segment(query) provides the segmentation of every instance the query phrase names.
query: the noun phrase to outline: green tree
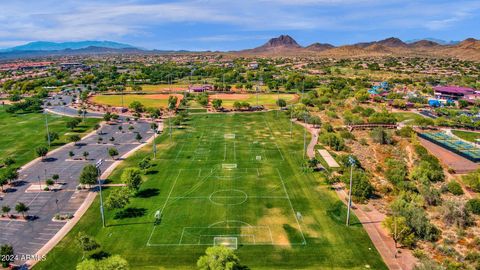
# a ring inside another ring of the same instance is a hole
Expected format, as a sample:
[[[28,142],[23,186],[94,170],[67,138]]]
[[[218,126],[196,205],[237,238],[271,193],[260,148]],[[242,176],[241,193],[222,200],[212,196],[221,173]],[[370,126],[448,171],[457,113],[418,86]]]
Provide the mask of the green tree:
[[[135,192],[139,190],[142,183],[142,179],[140,170],[136,168],[126,168],[122,173],[121,177],[121,181],[126,184],[129,189]]]
[[[415,236],[411,229],[407,224],[405,217],[399,216],[401,217],[387,216],[382,223],[382,224],[389,232],[395,243],[396,248],[398,243],[407,247],[412,247],[415,243]]]
[[[141,133],[136,133],[135,140],[137,140],[139,143],[141,141],[143,137],[139,134]]]
[[[3,268],[8,268],[11,262],[12,263],[14,260],[14,250],[12,246],[7,244],[3,244],[0,248],[0,256],[1,264]]]
[[[115,189],[111,192],[110,193],[105,202],[105,205],[107,209],[117,209],[124,208],[129,202],[131,194],[131,191],[127,188],[118,188],[116,189]]]
[[[215,110],[219,110],[222,106],[223,101],[220,99],[215,99],[212,101],[212,105]]]
[[[48,148],[45,146],[40,146],[36,148],[35,147],[35,151],[37,155],[37,157],[41,157],[42,159],[43,160],[48,153]]]
[[[81,120],[82,119],[76,118],[70,120],[66,123],[66,127],[72,130],[73,130],[80,124]]]
[[[68,137],[68,139],[69,141],[74,143],[75,146],[79,140],[80,141],[81,140],[80,136],[75,134],[76,135],[72,135]]]
[[[86,161],[89,155],[89,152],[85,151],[84,151],[82,155],[83,155],[83,156]]]
[[[76,266],[76,270],[128,270],[129,268],[128,263],[125,259],[118,255],[114,255],[101,260],[90,259],[86,260],[84,260],[81,262]]]
[[[276,105],[282,108],[286,107],[287,106],[287,102],[283,99],[279,99],[276,101]]]
[[[93,185],[97,183],[98,174],[98,170],[97,169],[94,165],[90,164],[87,164],[83,169],[79,178],[79,182],[84,185]]]
[[[147,169],[151,167],[151,161],[150,157],[146,157],[140,161],[138,165],[140,169],[144,171],[145,173]]]
[[[112,114],[110,112],[106,112],[103,116],[104,121],[109,122],[112,118]]]
[[[14,158],[10,156],[6,157],[3,161],[3,162],[5,166],[9,166],[15,164],[16,162],[15,158]]]
[[[228,248],[221,246],[213,246],[215,247],[210,247],[206,249],[206,254],[200,257],[197,263],[197,267],[202,270],[230,270],[241,269],[240,261],[238,257],[235,255],[234,251]]]
[[[137,101],[132,101],[134,102],[130,103],[129,108],[133,110],[134,112],[139,113],[143,112],[145,109],[144,105],[141,102]]]
[[[9,213],[11,210],[11,209],[8,205],[4,205],[4,207],[3,205],[1,209],[2,211],[2,216],[5,215],[8,217],[9,217]]]
[[[88,235],[83,232],[79,232],[75,238],[75,242],[82,252],[82,260],[85,258],[86,252],[92,251],[100,247],[100,245],[96,242],[94,238]]]
[[[114,159],[116,158],[114,157],[119,155],[119,153],[117,149],[112,147],[113,148],[109,148],[108,151],[109,156],[113,159]]]
[[[175,110],[176,106],[177,106],[178,98],[175,96],[169,96],[168,101],[168,109],[172,111]]]
[[[242,107],[242,103],[238,101],[235,101],[233,105],[233,108],[236,110],[240,110]]]
[[[30,210],[28,206],[21,202],[19,202],[15,207],[16,212],[21,213],[23,218],[25,218],[25,213],[26,213]]]

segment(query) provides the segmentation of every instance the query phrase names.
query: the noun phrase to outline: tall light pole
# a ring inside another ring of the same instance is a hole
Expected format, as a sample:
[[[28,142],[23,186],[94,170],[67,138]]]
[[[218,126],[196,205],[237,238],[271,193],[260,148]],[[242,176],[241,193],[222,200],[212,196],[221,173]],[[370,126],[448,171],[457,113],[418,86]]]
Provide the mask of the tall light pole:
[[[45,122],[47,135],[48,145],[50,149],[51,146],[51,140],[49,131],[48,122],[48,115],[45,111]]]
[[[351,167],[350,174],[349,192],[348,205],[347,212],[347,216],[346,225],[349,226],[350,224],[350,215],[352,200],[351,201],[352,188],[352,184],[353,166],[355,165],[355,161],[352,156],[349,156],[348,161]]]
[[[290,137],[292,140],[293,136],[292,138],[293,123],[292,118],[293,120],[293,108],[294,107],[290,106]]]
[[[304,122],[305,126],[304,131],[304,154],[303,152],[304,159],[306,156],[306,150],[307,146],[306,139],[306,132],[307,126],[306,119],[307,117],[305,113],[304,118]]]
[[[97,170],[97,180],[99,188],[100,200],[100,210],[102,221],[102,225],[104,229],[105,227],[105,223],[104,208],[103,203],[102,188],[102,184],[100,179],[101,173],[100,166],[102,165],[103,161],[103,159],[100,159],[96,164],[95,166]]]
[[[156,143],[155,141],[157,129],[158,128],[156,123],[155,122],[151,124],[151,127],[154,133],[153,138],[153,154],[155,160],[156,158]]]

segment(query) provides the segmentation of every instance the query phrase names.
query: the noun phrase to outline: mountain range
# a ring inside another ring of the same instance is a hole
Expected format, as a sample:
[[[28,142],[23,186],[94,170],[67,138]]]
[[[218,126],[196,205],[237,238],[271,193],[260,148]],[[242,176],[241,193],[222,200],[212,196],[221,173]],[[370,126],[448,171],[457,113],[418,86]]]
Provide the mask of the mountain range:
[[[291,37],[287,35],[283,35],[271,39],[261,46],[251,49],[234,52],[234,54],[264,56],[278,57],[285,56],[310,56],[339,58],[362,57],[400,56],[421,57],[451,57],[468,60],[480,61],[480,40],[470,38],[460,42],[450,42],[441,44],[431,39],[425,39],[406,42],[394,37],[391,37],[383,40],[357,43],[352,45],[334,46],[330,44],[320,43],[314,43],[304,47],[300,45]]]
[[[405,42],[397,38],[393,37],[377,41],[363,42],[350,45],[335,46],[327,43],[315,43],[305,46],[301,45],[289,35],[283,35],[271,39],[261,46],[251,49],[227,52],[214,52],[217,53],[234,55],[275,57],[290,56],[306,56],[340,58],[396,56],[415,57],[452,57],[467,60],[480,61],[480,40],[470,38],[460,42],[448,42],[430,38]],[[48,56],[71,55],[108,54],[154,54],[177,53],[190,53],[186,51],[160,50],[145,50],[131,45],[109,41],[85,41],[56,43],[52,42],[38,41],[6,49],[0,51],[0,59],[9,59]]]

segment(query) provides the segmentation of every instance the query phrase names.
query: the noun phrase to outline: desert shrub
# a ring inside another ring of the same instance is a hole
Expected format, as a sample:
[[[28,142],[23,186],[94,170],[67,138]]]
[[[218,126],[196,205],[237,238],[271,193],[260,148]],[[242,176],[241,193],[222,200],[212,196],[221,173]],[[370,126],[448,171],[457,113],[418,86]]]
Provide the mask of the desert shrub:
[[[336,151],[340,151],[345,149],[345,145],[344,141],[341,137],[334,133],[325,133],[321,135],[320,135],[319,139],[321,143],[328,146],[334,150]]]
[[[373,195],[374,191],[372,186],[369,181],[368,176],[363,170],[359,169],[354,169],[352,176],[352,197],[354,201],[363,202],[367,200]],[[348,186],[350,181],[350,173],[345,173],[342,177],[342,181]]]
[[[408,126],[406,126],[396,131],[396,133],[397,135],[405,138],[409,138],[415,133],[412,127]]]
[[[429,241],[435,241],[438,239],[440,232],[429,220],[425,211],[423,208],[424,201],[421,195],[410,192],[402,192],[392,203],[390,207],[392,211],[406,218],[406,222],[416,237]]]
[[[385,162],[386,167],[385,172],[385,176],[387,180],[397,187],[400,187],[406,179],[408,170],[406,165],[404,161],[390,158],[388,158]]]
[[[433,206],[440,205],[442,200],[441,201],[440,191],[436,189],[430,185],[422,185],[419,187],[419,191],[422,196],[427,204]]]
[[[448,201],[444,203],[444,204],[441,210],[442,214],[442,218],[446,225],[450,226],[454,225],[460,228],[466,228],[472,224],[472,219],[464,204],[457,202],[452,201]]]
[[[480,215],[480,199],[476,198],[474,199],[470,199],[466,204],[466,208],[472,213],[478,215]]]
[[[480,192],[480,169],[477,170],[466,175],[462,178],[464,183],[469,187],[476,192]]]
[[[454,195],[456,195],[456,196],[464,194],[462,188],[458,182],[454,181],[450,181],[447,185],[448,191]]]
[[[370,136],[375,143],[384,144],[393,144],[393,139],[389,131],[388,133],[384,128],[378,127],[377,127],[370,132]]]

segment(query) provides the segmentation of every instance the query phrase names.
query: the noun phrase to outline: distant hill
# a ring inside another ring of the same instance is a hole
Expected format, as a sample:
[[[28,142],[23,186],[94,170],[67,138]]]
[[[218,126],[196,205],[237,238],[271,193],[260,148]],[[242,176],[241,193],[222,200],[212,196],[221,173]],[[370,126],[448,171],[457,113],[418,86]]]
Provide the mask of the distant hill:
[[[421,39],[415,39],[406,41],[407,44],[415,43],[419,41],[425,40],[426,41],[430,41],[436,43],[440,45],[455,45],[461,42],[459,41],[447,41],[439,39],[433,38],[425,38]]]
[[[334,48],[335,46],[332,45],[327,43],[320,43],[316,42],[318,43],[314,43],[304,48],[306,49],[314,51],[322,51]]]
[[[467,39],[461,42],[451,42],[446,44],[442,44],[431,39],[427,39],[405,42],[398,38],[392,37],[383,40],[358,43],[351,45],[345,45],[336,47],[330,44],[314,43],[304,48],[291,37],[287,35],[282,35],[271,39],[266,43],[260,47],[234,52],[233,54],[277,57],[286,56],[310,56],[339,58],[372,57],[392,56],[413,57],[453,57],[466,60],[480,61],[480,41],[472,38]]]
[[[109,41],[89,41],[67,42],[61,42],[61,43],[42,41],[37,41],[35,42],[31,42],[26,44],[5,49],[0,51],[4,52],[25,51],[57,51],[70,49],[75,50],[92,47],[115,49],[137,48],[131,45]]]

